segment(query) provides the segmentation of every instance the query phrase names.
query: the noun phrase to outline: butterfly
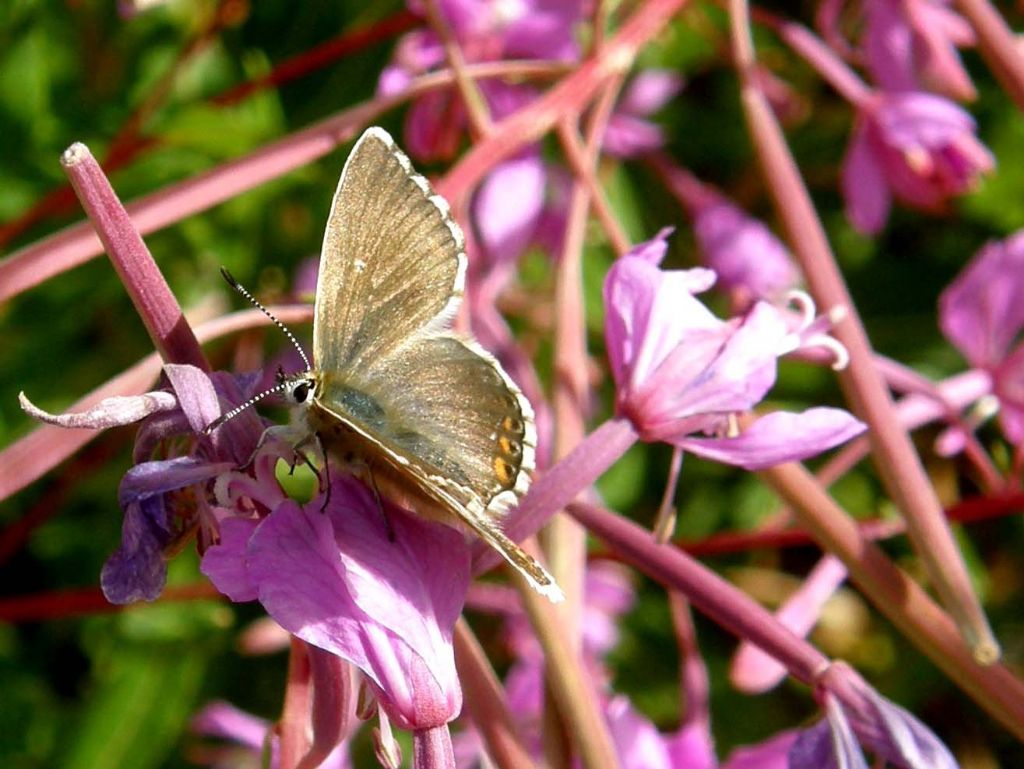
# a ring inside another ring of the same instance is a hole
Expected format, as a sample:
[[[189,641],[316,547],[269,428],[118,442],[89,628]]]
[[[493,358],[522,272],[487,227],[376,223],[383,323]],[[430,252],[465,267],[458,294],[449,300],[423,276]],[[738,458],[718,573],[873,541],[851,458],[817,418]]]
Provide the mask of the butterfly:
[[[287,399],[304,411],[306,426],[329,454],[351,468],[366,470],[375,489],[425,517],[470,530],[498,552],[537,591],[556,602],[565,596],[550,574],[501,530],[501,519],[527,490],[534,465],[536,434],[531,404],[494,358],[470,337],[453,332],[452,324],[464,293],[466,266],[465,239],[448,206],[383,129],[371,126],[359,138],[345,163],[332,204],[322,247],[314,310],[313,365],[303,373],[284,378],[280,385]]]

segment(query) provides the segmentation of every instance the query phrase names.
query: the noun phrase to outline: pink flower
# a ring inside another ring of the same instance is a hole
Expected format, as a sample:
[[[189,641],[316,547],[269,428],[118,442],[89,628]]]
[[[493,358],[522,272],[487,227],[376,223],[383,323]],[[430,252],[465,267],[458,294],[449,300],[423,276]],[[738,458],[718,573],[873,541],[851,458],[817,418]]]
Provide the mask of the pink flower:
[[[941,0],[865,0],[863,4],[865,19],[863,46],[866,65],[875,81],[886,91],[912,91],[926,89],[944,94],[951,98],[965,100],[973,99],[976,93],[972,82],[961,61],[957,48],[974,45],[974,34],[968,22],[952,10]]]
[[[1024,231],[1002,241],[992,242],[983,247],[941,296],[939,303],[939,320],[943,333],[960,351],[971,365],[989,372],[993,382],[993,391],[999,400],[1001,426],[1008,440],[1017,445],[1024,439],[1024,343],[1015,344],[1024,324]]]
[[[952,197],[971,191],[980,175],[994,169],[994,157],[977,138],[975,123],[968,113],[947,99],[922,92],[879,94],[861,104],[842,172],[842,185],[848,216],[855,227],[865,233],[874,233],[880,230],[887,219],[893,197],[919,209],[936,211]]]
[[[617,411],[632,421],[644,441],[664,441],[704,457],[750,469],[765,468],[781,462],[807,457],[850,439],[864,430],[864,425],[843,410],[816,407],[801,414],[777,412],[761,417],[741,434],[733,434],[730,416],[751,411],[775,382],[777,358],[799,344],[789,333],[785,317],[769,305],[759,301],[745,315],[725,322],[718,319],[693,295],[711,287],[715,273],[704,269],[662,271],[656,266],[664,252],[664,233],[619,259],[609,271],[604,288],[606,315],[606,344],[617,391]],[[694,437],[695,432],[715,437]]]
[[[216,478],[245,463],[254,451],[264,423],[253,410],[242,414],[215,435],[202,435],[203,428],[221,414],[219,398],[234,406],[249,397],[255,377],[236,378],[221,372],[209,376],[194,366],[168,364],[163,368],[171,390],[106,399],[87,412],[54,416],[41,411],[22,395],[22,407],[35,418],[66,427],[101,429],[142,421],[135,440],[134,455],[138,463],[128,470],[121,482],[117,499],[124,513],[121,545],[109,558],[101,571],[101,585],[106,599],[116,604],[156,600],[166,583],[168,554],[176,552],[198,527],[201,533],[213,517],[207,498]],[[165,458],[150,459],[159,448]]]
[[[463,535],[451,528],[415,518],[387,501],[378,502],[370,490],[349,475],[332,479],[329,503],[321,512],[322,499],[313,499],[304,510],[290,500],[277,505],[265,518],[230,517],[222,521],[220,542],[206,551],[201,569],[220,590],[237,602],[258,598],[271,616],[287,630],[312,645],[337,655],[359,668],[378,692],[378,699],[391,718],[403,728],[422,732],[445,724],[461,710],[461,691],[455,671],[452,632],[463,605],[470,580],[469,548]]]
[[[834,555],[826,554],[818,562],[798,589],[788,597],[775,613],[776,619],[797,636],[804,638],[817,623],[825,604],[835,593],[846,578],[847,571],[843,563]],[[750,641],[742,640],[732,661],[729,678],[734,687],[748,693],[762,693],[772,688],[782,681],[788,673],[787,668],[775,658]]]
[[[471,268],[478,274],[486,271],[486,280],[494,283],[502,289],[515,274],[518,259],[534,240],[545,210],[545,191],[547,184],[547,169],[538,151],[530,151],[496,166],[482,182],[474,198],[473,213],[482,257],[471,264]],[[484,291],[488,299],[493,301],[497,291]]]

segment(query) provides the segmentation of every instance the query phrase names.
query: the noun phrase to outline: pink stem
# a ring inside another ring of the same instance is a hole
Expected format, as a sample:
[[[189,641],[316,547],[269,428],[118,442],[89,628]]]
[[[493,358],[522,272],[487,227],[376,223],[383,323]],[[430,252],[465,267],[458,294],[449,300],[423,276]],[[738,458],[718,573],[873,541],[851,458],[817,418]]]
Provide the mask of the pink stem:
[[[141,197],[126,206],[140,234],[147,234],[214,206],[326,155],[353,137],[358,130],[380,115],[416,96],[452,84],[452,72],[444,71],[416,78],[404,92],[356,106],[267,145],[251,154]],[[80,222],[25,247],[0,260],[0,303],[103,252],[103,247],[87,222]],[[466,67],[474,77],[494,77],[518,73],[522,75],[550,73],[555,65],[518,62],[497,62]]]
[[[447,724],[441,726],[418,730],[413,733],[413,769],[452,769],[456,767],[450,732]]]
[[[61,161],[78,196],[81,201],[157,350],[165,362],[189,364],[209,372],[209,366],[181,309],[147,248],[95,159],[84,144],[75,143],[63,154]]]
[[[310,707],[310,662],[306,643],[293,636],[291,644],[284,703],[281,717],[278,726],[280,741],[280,769],[296,769],[307,750],[308,742],[306,734],[309,723]]]
[[[334,749],[346,737],[350,714],[353,712],[354,696],[350,670],[345,662],[336,655],[313,646],[307,646],[313,686],[313,694],[311,718],[312,724],[312,744],[296,769],[317,769]]]
[[[463,692],[464,706],[486,745],[488,754],[496,764],[504,769],[533,769],[535,764],[523,744],[499,681],[476,637],[464,618],[460,618],[456,624],[454,636],[455,659]]]
[[[1007,668],[997,663],[981,666],[955,630],[955,625],[922,588],[892,562],[877,546],[870,542],[854,521],[849,518],[804,467],[796,463],[788,463],[758,473],[792,508],[820,546],[840,558],[864,596],[909,639],[969,695],[1019,738],[1024,737],[1024,684]]]
[[[637,569],[668,588],[679,591],[699,610],[736,636],[753,641],[785,665],[792,675],[809,685],[818,673],[829,665],[829,659],[803,639],[799,638],[779,623],[765,608],[709,569],[671,545],[660,545],[653,540],[649,531],[607,510],[591,504],[573,503],[567,510],[592,533],[604,540],[616,553]]]
[[[506,533],[514,540],[518,541],[538,531],[552,515],[565,507],[583,490],[589,487],[640,438],[631,423],[624,419],[613,419],[596,428],[566,457],[557,463],[535,482],[516,510],[512,512],[505,526]],[[474,548],[474,572],[478,574],[494,567],[501,559],[490,548],[480,544]]]
[[[872,89],[814,33],[802,25],[788,21],[780,21],[772,25],[783,40],[810,64],[833,88],[853,105],[858,106],[864,103],[871,95]]]

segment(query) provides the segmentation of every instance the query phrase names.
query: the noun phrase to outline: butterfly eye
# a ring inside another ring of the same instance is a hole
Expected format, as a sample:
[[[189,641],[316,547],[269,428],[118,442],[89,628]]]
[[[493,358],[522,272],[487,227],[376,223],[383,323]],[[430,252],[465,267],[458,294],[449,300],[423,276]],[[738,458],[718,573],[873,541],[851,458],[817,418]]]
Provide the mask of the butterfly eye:
[[[312,381],[303,381],[294,386],[294,387],[291,391],[291,398],[298,404],[304,404],[311,394],[313,387]]]

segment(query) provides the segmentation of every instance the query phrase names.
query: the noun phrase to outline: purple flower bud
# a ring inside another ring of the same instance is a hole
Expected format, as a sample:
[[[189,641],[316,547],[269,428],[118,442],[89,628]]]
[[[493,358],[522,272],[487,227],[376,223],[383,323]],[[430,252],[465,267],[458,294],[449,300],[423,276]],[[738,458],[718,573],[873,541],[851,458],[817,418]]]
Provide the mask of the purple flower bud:
[[[994,169],[994,157],[977,138],[974,120],[967,112],[945,98],[921,92],[903,92],[878,95],[862,104],[842,170],[842,186],[849,218],[855,227],[865,233],[876,233],[886,222],[893,197],[919,209],[937,210],[952,197],[966,193],[974,187],[980,175]]]
[[[661,127],[646,119],[677,95],[683,86],[682,77],[670,71],[652,69],[642,71],[628,85],[609,120],[604,137],[603,145],[606,152],[621,158],[630,158],[656,151],[664,145],[664,136]]]

